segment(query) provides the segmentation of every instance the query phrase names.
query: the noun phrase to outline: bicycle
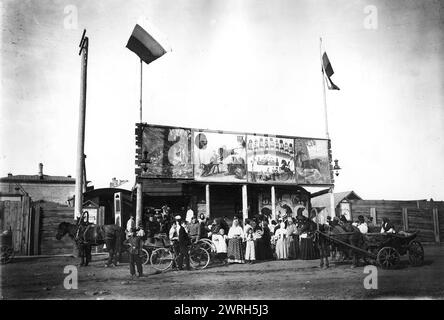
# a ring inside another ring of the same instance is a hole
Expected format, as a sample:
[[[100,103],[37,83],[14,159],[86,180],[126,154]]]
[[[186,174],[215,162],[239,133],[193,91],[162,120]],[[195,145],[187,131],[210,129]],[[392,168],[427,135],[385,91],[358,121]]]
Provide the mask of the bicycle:
[[[162,272],[167,270],[172,267],[174,261],[177,266],[177,260],[180,255],[180,253],[176,255],[172,244],[170,246],[159,248],[153,251],[150,258],[150,262],[153,268]],[[189,247],[188,255],[189,253],[190,265],[194,270],[201,270],[207,267],[210,261],[210,256],[207,250],[197,245],[193,244]]]

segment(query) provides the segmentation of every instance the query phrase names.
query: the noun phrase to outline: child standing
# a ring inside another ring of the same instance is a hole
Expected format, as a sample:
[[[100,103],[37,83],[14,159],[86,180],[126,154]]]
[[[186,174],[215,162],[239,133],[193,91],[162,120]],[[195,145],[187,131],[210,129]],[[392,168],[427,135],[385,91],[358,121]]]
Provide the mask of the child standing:
[[[227,242],[226,244],[227,238],[224,229],[221,228],[218,234],[213,234],[212,236],[212,240],[215,245],[217,254],[217,258],[222,262],[226,262],[227,254]]]
[[[255,245],[254,241],[253,228],[249,228],[247,231],[246,238],[246,242],[245,259],[247,262],[248,263],[253,263],[255,259]]]
[[[141,262],[140,256],[143,243],[141,237],[139,237],[136,233],[136,228],[131,228],[130,235],[129,233],[129,237],[125,242],[125,244],[129,246],[129,257],[130,273],[132,278],[134,278],[135,274],[135,266],[137,267],[138,277],[142,277],[143,275],[142,263]]]

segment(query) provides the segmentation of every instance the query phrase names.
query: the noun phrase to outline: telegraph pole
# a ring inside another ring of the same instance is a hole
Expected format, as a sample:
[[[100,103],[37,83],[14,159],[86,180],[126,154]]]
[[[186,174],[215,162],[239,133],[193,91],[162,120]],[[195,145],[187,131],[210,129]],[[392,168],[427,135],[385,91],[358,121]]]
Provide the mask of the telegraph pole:
[[[85,129],[86,100],[87,84],[87,73],[88,51],[89,38],[85,36],[86,32],[86,28],[83,32],[79,47],[80,49],[79,54],[81,57],[81,74],[80,97],[79,109],[78,128],[77,154],[76,163],[76,174],[75,197],[75,205],[74,218],[81,217],[83,201],[83,187],[85,182],[84,179],[85,168],[84,167],[84,157],[85,159],[84,151]]]

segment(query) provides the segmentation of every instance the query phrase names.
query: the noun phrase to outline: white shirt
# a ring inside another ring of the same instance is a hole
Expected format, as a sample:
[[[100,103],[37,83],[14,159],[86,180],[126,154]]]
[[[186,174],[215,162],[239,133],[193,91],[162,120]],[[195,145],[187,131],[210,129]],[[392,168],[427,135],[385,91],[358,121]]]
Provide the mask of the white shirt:
[[[364,234],[368,233],[368,227],[366,223],[365,222],[360,224],[356,227],[360,230],[360,232]]]
[[[226,253],[227,251],[227,247],[226,240],[227,236],[226,235],[214,234],[212,236],[212,241],[214,244],[216,248],[216,252],[219,253]]]
[[[238,226],[237,227],[233,226],[229,229],[228,236],[228,238],[234,238],[236,236],[241,236],[239,237],[244,238],[244,233],[242,227]]]
[[[135,220],[133,219],[129,219],[127,223],[126,230],[130,232],[132,228],[136,227],[135,226]]]
[[[170,229],[169,232],[169,236],[170,240],[177,240],[178,238],[178,229],[176,224],[174,223]],[[177,233],[176,231],[177,229]]]
[[[194,213],[192,209],[189,209],[186,213],[186,220],[189,224],[190,223],[192,218],[194,215]]]

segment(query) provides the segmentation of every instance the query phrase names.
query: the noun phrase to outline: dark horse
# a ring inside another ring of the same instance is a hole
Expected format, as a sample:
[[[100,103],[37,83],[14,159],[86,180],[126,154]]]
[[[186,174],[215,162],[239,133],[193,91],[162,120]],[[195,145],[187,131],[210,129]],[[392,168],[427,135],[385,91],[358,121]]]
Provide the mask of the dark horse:
[[[350,223],[345,223],[340,226],[339,225],[334,228],[324,224],[318,224],[311,220],[306,218],[299,222],[301,233],[306,232],[310,235],[313,236],[314,244],[319,250],[320,254],[320,266],[324,268],[324,258],[325,260],[325,267],[329,268],[329,262],[328,257],[330,253],[329,247],[332,245],[341,251],[346,252],[353,258],[353,267],[357,266],[359,261],[360,255],[359,253],[346,245],[348,244],[358,248],[364,248],[364,239],[359,229],[354,226]],[[345,244],[338,244],[326,236],[330,236],[334,239],[338,239]]]
[[[71,238],[75,240],[76,245],[79,250],[79,255],[81,258],[80,266],[87,266],[91,259],[91,247],[99,245],[106,244],[109,254],[108,260],[105,266],[117,265],[119,260],[123,242],[125,239],[124,229],[117,225],[102,225],[86,224],[78,222],[77,224],[72,224],[67,222],[63,222],[59,224],[57,231],[56,238],[59,241],[64,235],[68,234]]]

